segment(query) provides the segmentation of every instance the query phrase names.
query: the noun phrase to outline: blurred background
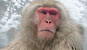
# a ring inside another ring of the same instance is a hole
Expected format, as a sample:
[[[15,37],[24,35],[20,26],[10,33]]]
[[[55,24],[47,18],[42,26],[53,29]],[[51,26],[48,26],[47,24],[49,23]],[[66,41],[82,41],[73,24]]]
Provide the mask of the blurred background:
[[[6,46],[9,42],[13,40],[14,35],[17,33],[20,28],[20,24],[21,14],[23,8],[26,4],[31,2],[32,1],[34,0],[0,0],[0,49]],[[87,32],[86,34],[87,29],[86,31],[87,25],[87,0],[57,0],[60,1],[63,5],[64,3],[64,6],[68,9],[70,16],[70,17],[73,21],[74,22],[78,24],[79,24],[83,25],[84,31],[84,38],[85,42],[84,43],[85,45],[84,46],[86,50],[87,48],[86,44],[87,45],[86,41],[87,43]]]

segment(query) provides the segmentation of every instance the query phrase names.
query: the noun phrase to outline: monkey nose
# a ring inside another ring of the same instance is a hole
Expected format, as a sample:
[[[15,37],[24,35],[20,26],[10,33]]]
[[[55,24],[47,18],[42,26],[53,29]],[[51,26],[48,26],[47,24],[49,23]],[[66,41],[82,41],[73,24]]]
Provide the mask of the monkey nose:
[[[47,20],[45,21],[47,24],[51,24],[53,22],[48,20]]]

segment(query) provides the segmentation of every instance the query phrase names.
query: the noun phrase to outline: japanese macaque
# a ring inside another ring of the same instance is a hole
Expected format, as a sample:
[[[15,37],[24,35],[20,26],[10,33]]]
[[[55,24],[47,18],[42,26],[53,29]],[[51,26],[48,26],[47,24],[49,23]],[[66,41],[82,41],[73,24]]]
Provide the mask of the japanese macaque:
[[[76,24],[73,23],[69,17],[70,17],[67,10],[65,8],[60,2],[52,0],[36,0],[32,2],[25,7],[22,14],[21,27],[20,31],[15,38],[14,41],[11,42],[8,46],[1,50],[83,50],[83,35],[79,32],[81,32],[81,29],[78,28]]]

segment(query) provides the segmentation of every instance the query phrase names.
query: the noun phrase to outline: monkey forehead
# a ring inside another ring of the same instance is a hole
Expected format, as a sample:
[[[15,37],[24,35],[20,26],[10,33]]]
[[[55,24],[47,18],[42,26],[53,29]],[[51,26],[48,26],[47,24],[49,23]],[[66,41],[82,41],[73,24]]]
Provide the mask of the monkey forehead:
[[[58,9],[53,7],[41,7],[37,8],[37,11],[42,10],[49,10],[47,11],[53,10],[58,12]]]

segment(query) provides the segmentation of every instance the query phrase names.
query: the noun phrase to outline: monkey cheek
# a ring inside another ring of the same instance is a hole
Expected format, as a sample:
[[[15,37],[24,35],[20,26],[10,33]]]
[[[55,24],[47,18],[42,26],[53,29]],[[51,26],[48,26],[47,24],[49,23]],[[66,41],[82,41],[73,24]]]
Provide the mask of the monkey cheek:
[[[45,31],[41,32],[38,33],[38,38],[42,40],[48,40],[53,38],[54,37],[54,33]]]

